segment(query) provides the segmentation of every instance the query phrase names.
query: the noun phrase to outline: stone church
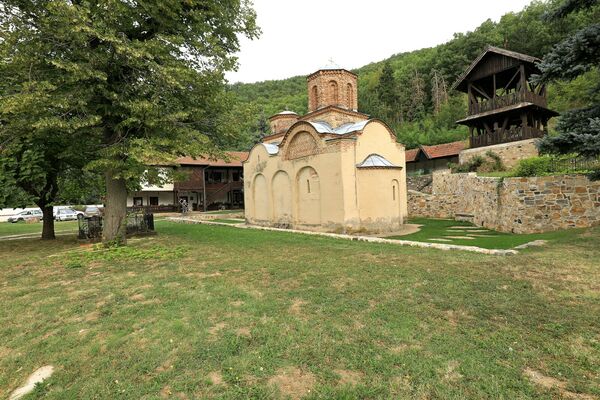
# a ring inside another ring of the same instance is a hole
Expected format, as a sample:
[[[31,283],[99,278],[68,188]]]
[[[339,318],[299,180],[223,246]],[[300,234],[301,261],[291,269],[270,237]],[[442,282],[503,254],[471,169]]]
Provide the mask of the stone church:
[[[388,232],[398,230],[407,216],[407,196],[404,146],[396,141],[396,134],[383,122],[357,111],[357,75],[335,65],[317,71],[307,77],[308,101],[308,113],[302,116],[290,111],[284,111],[269,118],[272,133],[252,148],[244,165],[244,190],[247,223],[268,226],[335,232]]]

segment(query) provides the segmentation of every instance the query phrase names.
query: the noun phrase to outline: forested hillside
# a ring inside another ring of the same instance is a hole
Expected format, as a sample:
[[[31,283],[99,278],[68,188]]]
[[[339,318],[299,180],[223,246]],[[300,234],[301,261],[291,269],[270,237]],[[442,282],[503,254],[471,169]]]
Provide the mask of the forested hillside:
[[[506,14],[497,22],[487,20],[472,32],[458,33],[448,42],[434,47],[394,55],[385,60],[372,63],[353,71],[359,75],[359,110],[388,122],[396,132],[399,140],[409,148],[422,144],[436,144],[466,138],[467,130],[453,122],[466,113],[466,97],[450,89],[454,81],[470,63],[489,44],[532,55],[541,58],[557,43],[575,30],[594,21],[600,20],[600,8],[598,4],[588,11],[573,14],[563,20],[547,21],[543,16],[561,4],[562,0],[553,0],[545,2],[535,1],[519,12]],[[303,75],[284,80],[259,82],[251,84],[233,84],[231,88],[236,104],[234,108],[244,117],[241,123],[244,139],[240,146],[247,147],[261,133],[265,134],[268,127],[266,118],[282,110],[288,109],[303,114],[307,108],[306,80]],[[600,75],[597,68],[572,82],[549,86],[549,106],[559,112],[588,104],[593,99],[587,88],[595,87],[595,82],[600,81]]]

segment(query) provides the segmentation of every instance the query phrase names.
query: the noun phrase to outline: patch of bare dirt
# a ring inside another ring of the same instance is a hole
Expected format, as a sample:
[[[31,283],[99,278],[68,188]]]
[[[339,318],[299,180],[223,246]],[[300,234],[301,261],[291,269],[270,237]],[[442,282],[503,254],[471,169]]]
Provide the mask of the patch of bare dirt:
[[[10,348],[2,346],[0,346],[0,359],[3,359],[9,355],[12,351]]]
[[[209,381],[210,380],[213,385],[220,385],[224,384],[224,381],[222,376],[220,372],[218,371],[213,371],[208,374]]]
[[[462,376],[458,371],[460,365],[458,361],[454,360],[452,360],[448,362],[444,375],[444,380],[451,382],[454,382],[459,380],[463,377]]]
[[[594,400],[597,398],[589,394],[579,393],[572,392],[566,389],[567,382],[551,377],[545,375],[538,371],[528,368],[526,368],[523,372],[533,383],[543,388],[550,390],[557,390],[562,397],[570,399],[583,400]]]
[[[288,396],[293,399],[299,399],[309,394],[316,382],[316,379],[313,374],[295,367],[291,367],[289,368],[285,368],[278,370],[277,374],[269,379],[268,384],[279,389],[280,393],[285,396]]]
[[[231,305],[235,307],[239,307],[243,305],[244,303],[245,302],[241,300],[238,300],[230,302]]]
[[[216,337],[220,331],[224,329],[227,325],[226,323],[222,322],[216,324],[207,330],[213,339],[216,338]]]
[[[465,311],[461,310],[447,310],[445,313],[447,319],[451,326],[456,327],[459,323],[464,321],[468,316],[468,315]]]
[[[163,387],[160,392],[160,396],[161,398],[166,399],[170,398],[172,394],[172,391],[169,385]]]
[[[139,293],[130,297],[130,300],[137,301],[141,301],[145,300],[145,298],[144,294]]]
[[[356,319],[353,323],[353,329],[358,330],[360,330],[364,328],[365,326],[363,323],[357,320]]]
[[[412,387],[411,380],[410,376],[403,375],[401,376],[396,376],[390,380],[390,385],[391,393],[395,395],[405,392],[410,391]]]
[[[418,350],[422,348],[422,346],[418,344],[402,343],[389,349],[390,351],[391,352],[395,354],[399,354],[405,351],[410,350]]]
[[[302,315],[302,306],[306,304],[307,304],[307,302],[301,299],[295,299],[292,304],[289,308],[289,312],[292,314],[297,315]]]
[[[238,336],[250,338],[252,335],[251,336],[251,331],[249,328],[243,327],[236,330],[237,337]]]
[[[364,375],[360,372],[342,369],[334,370],[334,372],[340,376],[339,383],[341,385],[347,385],[354,386],[358,384]]]
[[[174,360],[169,359],[166,361],[161,365],[155,369],[156,372],[161,373],[169,370],[173,368],[174,368],[173,361]]]
[[[98,311],[93,311],[85,315],[85,321],[90,322],[98,320],[98,319],[100,316],[100,312]]]

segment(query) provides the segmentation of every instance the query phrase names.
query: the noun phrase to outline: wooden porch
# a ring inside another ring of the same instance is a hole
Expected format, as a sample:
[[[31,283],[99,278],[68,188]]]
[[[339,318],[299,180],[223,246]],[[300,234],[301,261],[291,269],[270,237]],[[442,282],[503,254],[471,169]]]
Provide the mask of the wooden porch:
[[[540,94],[529,91],[520,91],[494,97],[476,102],[469,102],[469,115],[474,115],[523,103],[531,103],[540,107],[547,108],[547,101],[545,95]]]
[[[480,135],[474,135],[470,136],[470,148],[482,147],[492,145],[517,141],[543,137],[546,133],[545,131],[534,127],[526,126],[517,126],[507,129],[494,131],[492,132],[487,132]]]

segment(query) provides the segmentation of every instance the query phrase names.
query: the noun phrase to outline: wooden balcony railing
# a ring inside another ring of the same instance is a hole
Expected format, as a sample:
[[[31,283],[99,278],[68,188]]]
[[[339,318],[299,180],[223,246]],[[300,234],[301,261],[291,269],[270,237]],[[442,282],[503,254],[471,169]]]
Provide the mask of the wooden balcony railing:
[[[486,146],[523,140],[542,137],[547,133],[545,131],[532,127],[525,126],[527,127],[515,127],[507,129],[503,132],[499,131],[499,130],[492,133],[487,133],[482,135],[470,137],[470,147],[473,148]]]
[[[469,104],[469,115],[474,115],[493,110],[524,102],[529,102],[544,108],[548,107],[546,97],[530,91],[522,91],[513,93],[502,96],[495,97],[491,99],[476,103]]]

